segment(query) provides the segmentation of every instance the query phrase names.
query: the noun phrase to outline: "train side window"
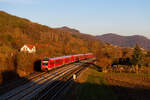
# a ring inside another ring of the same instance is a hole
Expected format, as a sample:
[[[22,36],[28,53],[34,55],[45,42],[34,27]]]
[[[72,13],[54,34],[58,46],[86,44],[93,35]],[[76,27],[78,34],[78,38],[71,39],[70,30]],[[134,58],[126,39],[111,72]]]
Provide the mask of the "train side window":
[[[57,60],[56,63],[58,63],[62,62],[62,60]]]
[[[57,60],[56,63],[59,63],[59,60]]]

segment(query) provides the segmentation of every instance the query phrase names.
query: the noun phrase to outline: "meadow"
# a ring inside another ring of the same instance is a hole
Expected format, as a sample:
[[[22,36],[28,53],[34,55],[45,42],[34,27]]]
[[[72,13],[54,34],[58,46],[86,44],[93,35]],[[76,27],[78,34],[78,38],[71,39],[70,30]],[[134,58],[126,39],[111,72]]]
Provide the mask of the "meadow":
[[[150,74],[146,74],[140,73],[142,74],[132,73],[104,73],[99,71],[94,68],[94,66],[89,66],[84,72],[80,74],[74,86],[75,86],[72,90],[72,92],[68,92],[72,95],[68,95],[64,98],[68,100],[70,99],[77,100],[102,100],[100,99],[105,100],[149,100],[150,84]]]

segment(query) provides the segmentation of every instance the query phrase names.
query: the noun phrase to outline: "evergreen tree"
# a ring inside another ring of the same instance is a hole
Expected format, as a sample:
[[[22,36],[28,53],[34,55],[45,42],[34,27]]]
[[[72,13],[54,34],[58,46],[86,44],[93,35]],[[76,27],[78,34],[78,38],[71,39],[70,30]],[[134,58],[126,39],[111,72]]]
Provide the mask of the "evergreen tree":
[[[143,54],[142,51],[138,45],[137,43],[134,49],[132,57],[132,61],[133,65],[138,65],[138,67],[142,65],[143,58]]]

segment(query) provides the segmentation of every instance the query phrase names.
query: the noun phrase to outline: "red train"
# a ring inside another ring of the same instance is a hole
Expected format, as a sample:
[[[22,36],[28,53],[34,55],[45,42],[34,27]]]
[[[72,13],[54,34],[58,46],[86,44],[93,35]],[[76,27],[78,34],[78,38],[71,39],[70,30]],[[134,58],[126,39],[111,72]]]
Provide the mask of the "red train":
[[[51,70],[52,69],[63,65],[66,64],[78,61],[85,59],[92,58],[93,56],[93,54],[92,53],[89,53],[85,54],[81,54],[73,55],[58,57],[50,58],[46,58],[41,60],[41,68],[43,71],[47,70]]]

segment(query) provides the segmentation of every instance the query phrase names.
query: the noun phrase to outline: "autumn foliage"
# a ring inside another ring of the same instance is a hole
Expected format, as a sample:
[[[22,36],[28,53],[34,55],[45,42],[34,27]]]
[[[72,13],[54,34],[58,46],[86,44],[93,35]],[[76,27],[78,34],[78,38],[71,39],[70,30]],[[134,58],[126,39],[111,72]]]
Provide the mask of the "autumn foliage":
[[[48,57],[52,57],[68,55],[73,54],[83,53],[87,53],[92,52],[96,58],[97,60],[97,64],[105,70],[112,68],[112,63],[113,65],[114,61],[120,59],[118,58],[126,59],[127,61],[127,58],[131,59],[132,57],[133,50],[129,48],[123,48],[114,46],[110,44],[108,44],[98,40],[93,36],[85,34],[82,34],[77,31],[73,34],[74,31],[69,32],[69,29],[65,30],[51,28],[47,26],[38,24],[39,23],[34,23],[26,19],[17,17],[6,13],[1,11],[0,12],[0,75],[1,79],[3,79],[2,73],[7,71],[9,72],[10,71],[14,72],[21,77],[28,74],[33,72],[34,71],[35,63],[36,62],[43,58]],[[20,48],[25,44],[31,44],[36,46],[36,53],[31,54],[24,52],[20,52]],[[143,64],[146,66],[150,65],[149,61],[150,57],[150,53],[149,53],[142,59],[145,59]],[[6,75],[12,79],[11,75]],[[2,82],[3,80],[0,80]]]

